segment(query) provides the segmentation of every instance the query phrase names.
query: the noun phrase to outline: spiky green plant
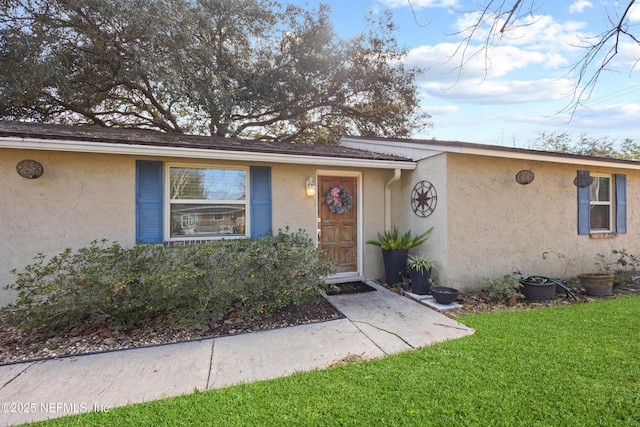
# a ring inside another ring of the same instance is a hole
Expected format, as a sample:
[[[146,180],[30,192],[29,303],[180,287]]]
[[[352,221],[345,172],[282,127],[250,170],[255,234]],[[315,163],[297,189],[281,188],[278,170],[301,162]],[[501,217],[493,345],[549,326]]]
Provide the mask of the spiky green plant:
[[[382,234],[378,232],[378,240],[369,240],[365,243],[381,247],[384,250],[407,250],[420,245],[424,243],[428,238],[434,227],[432,227],[423,233],[416,236],[412,236],[411,230],[407,231],[404,235],[401,235],[395,226],[393,232],[385,231]]]

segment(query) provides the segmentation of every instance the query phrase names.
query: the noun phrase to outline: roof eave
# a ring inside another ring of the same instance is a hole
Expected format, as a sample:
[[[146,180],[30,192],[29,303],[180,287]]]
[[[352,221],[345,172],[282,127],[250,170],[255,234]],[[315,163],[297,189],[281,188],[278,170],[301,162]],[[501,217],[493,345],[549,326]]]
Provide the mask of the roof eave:
[[[450,141],[426,140],[415,141],[409,140],[387,140],[380,138],[351,137],[347,136],[341,138],[339,145],[351,148],[363,149],[363,146],[376,147],[373,151],[379,151],[388,154],[397,154],[392,151],[387,152],[378,148],[384,146],[397,147],[416,150],[423,150],[426,154],[425,158],[438,153],[455,153],[522,160],[527,160],[586,166],[614,167],[624,169],[640,170],[640,162],[636,161],[620,159],[613,159],[554,152],[496,146]]]
[[[414,161],[392,160],[384,160],[352,158],[304,155],[208,149],[189,148],[130,144],[118,144],[83,141],[72,141],[53,139],[23,138],[16,137],[0,137],[0,147],[5,148],[87,153],[106,154],[132,155],[148,157],[170,157],[200,159],[210,159],[236,161],[246,161],[266,163],[278,163],[367,168],[414,170],[417,165]]]
[[[612,159],[583,156],[573,155],[564,155],[561,153],[532,153],[514,152],[471,148],[469,147],[462,147],[454,152],[465,154],[496,157],[503,158],[534,161],[560,163],[574,165],[598,167],[613,167],[623,169],[629,169],[640,170],[640,162],[623,161]]]

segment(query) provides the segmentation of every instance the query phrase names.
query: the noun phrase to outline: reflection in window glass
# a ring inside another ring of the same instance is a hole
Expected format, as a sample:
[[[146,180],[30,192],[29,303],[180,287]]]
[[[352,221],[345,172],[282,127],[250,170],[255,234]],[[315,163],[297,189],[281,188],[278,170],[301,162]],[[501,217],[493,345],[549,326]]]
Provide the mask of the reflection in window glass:
[[[591,201],[610,201],[610,178],[606,177],[595,177],[593,182],[590,187]]]
[[[246,196],[246,172],[242,170],[209,169],[191,168],[176,168],[172,167],[170,170],[170,198],[174,200],[178,199],[185,200],[245,200]]]
[[[170,212],[170,238],[184,238],[246,236],[247,188],[247,175],[246,170],[178,167],[170,167],[169,180]]]
[[[600,232],[607,232],[612,230],[612,220],[613,212],[611,178],[610,176],[594,176],[592,184],[590,186],[590,227],[591,231]]]
[[[191,236],[206,237],[212,237],[238,235],[245,235],[245,205],[211,205],[189,204],[172,204],[170,217],[171,219],[171,237]]]
[[[610,218],[610,210],[609,206],[604,205],[602,206],[591,206],[590,211],[590,216],[591,230],[609,230]]]

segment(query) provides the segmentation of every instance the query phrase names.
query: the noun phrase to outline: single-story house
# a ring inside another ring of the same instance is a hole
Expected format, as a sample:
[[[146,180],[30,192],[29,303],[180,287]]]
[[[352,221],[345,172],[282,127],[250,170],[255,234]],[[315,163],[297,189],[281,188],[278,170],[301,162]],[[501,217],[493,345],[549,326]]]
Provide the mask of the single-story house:
[[[439,284],[465,289],[481,287],[484,277],[498,277],[518,269],[527,274],[570,275],[593,270],[598,254],[622,247],[634,252],[640,233],[640,214],[633,201],[640,200],[640,163],[458,142],[352,137],[343,137],[336,146],[320,146],[162,133],[144,130],[79,127],[0,121],[0,178],[2,182],[0,216],[4,231],[0,246],[0,287],[12,282],[11,270],[24,268],[37,253],[56,254],[68,247],[78,248],[104,238],[126,245],[142,242],[175,245],[210,239],[256,237],[273,229],[305,229],[338,263],[334,281],[383,278],[384,274],[380,249],[365,242],[376,237],[377,232],[397,226],[402,232],[411,229],[415,234],[434,226],[430,239],[415,251],[437,259]],[[347,190],[350,207],[332,203],[331,189]],[[16,295],[0,290],[0,306],[10,302]],[[546,250],[564,257],[541,257]]]

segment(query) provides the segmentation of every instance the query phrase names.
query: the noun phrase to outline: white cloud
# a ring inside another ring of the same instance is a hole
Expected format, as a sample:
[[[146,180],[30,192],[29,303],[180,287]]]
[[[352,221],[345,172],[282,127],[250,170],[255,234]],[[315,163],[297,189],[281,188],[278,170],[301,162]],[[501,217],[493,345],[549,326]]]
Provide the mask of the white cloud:
[[[640,47],[636,42],[627,41],[626,36],[622,35],[614,51],[614,40],[610,40],[608,44],[604,45],[597,55],[590,61],[586,74],[595,73],[598,67],[602,67],[604,60],[608,61],[605,68],[604,74],[611,72],[616,72],[620,79],[633,77],[637,78],[637,74],[640,70]],[[583,55],[586,54],[591,45],[585,42],[585,47],[579,52]],[[593,45],[599,38],[591,40]],[[584,57],[580,57],[581,67]]]
[[[515,81],[499,80],[485,81],[478,85],[468,81],[462,81],[451,87],[444,87],[437,83],[424,82],[421,86],[426,92],[434,97],[445,99],[462,103],[490,105],[501,104],[521,104],[548,101],[560,101],[566,98],[567,94],[573,89],[572,83],[565,79],[541,79],[528,81],[520,80]]]
[[[621,104],[603,106],[596,109],[588,109],[578,110],[572,119],[569,114],[556,115],[553,111],[542,113],[538,106],[532,105],[514,110],[504,106],[496,105],[477,106],[473,105],[462,106],[459,113],[448,116],[434,116],[434,126],[430,135],[439,139],[454,139],[480,143],[505,145],[528,146],[528,142],[534,140],[540,132],[566,132],[573,135],[585,134],[595,138],[606,136],[619,142],[626,138],[631,138],[638,141],[635,123],[640,112],[640,104]]]
[[[632,122],[637,121],[637,118],[640,113],[640,104],[634,103],[625,103],[623,104],[613,104],[581,109],[576,111],[574,118],[586,122],[600,123],[600,126],[609,127],[613,124],[612,120],[618,122],[622,121],[627,122],[631,121]]]
[[[455,113],[459,111],[459,106],[453,106],[449,105],[445,106],[438,106],[422,105],[420,108],[432,116],[437,116],[450,114]]]
[[[585,22],[575,21],[559,22],[550,15],[529,15],[513,24],[499,37],[492,40],[492,45],[509,45],[534,47],[541,50],[556,52],[570,50],[572,45],[577,45],[581,37],[587,34],[583,31],[587,26]],[[470,30],[480,17],[479,13],[473,12],[462,15],[457,19],[454,25],[454,31],[463,37],[469,35]],[[476,29],[472,36],[472,40],[479,43],[486,43],[490,28],[491,20],[489,23]],[[497,29],[502,26],[502,21],[496,24]]]
[[[575,133],[584,133],[590,136],[596,137],[599,135],[610,135],[612,138],[621,140],[625,138],[637,139],[637,127],[635,124],[640,113],[640,104],[628,103],[630,104],[619,104],[605,105],[593,108],[577,109],[569,122],[566,115],[555,117],[554,120],[556,127],[560,128],[571,129]]]
[[[461,56],[455,52],[461,45],[453,43],[443,43],[433,46],[423,46],[410,50],[405,61],[409,65],[428,69],[419,79],[431,82],[437,81],[446,84],[452,84],[460,80],[472,80],[478,83],[484,80],[502,77],[513,71],[525,69],[533,64],[536,68],[563,65],[567,63],[561,55],[524,50],[514,46],[503,46],[495,47],[486,52],[478,51],[476,55],[467,57],[465,63],[461,64]],[[476,52],[478,47],[470,46],[468,52]]]
[[[593,4],[590,1],[586,0],[574,0],[569,8],[569,13],[573,14],[576,13],[582,13],[587,8],[593,8]]]
[[[632,22],[640,22],[640,5],[636,4],[634,4],[631,8],[629,12],[629,21]]]
[[[618,53],[612,62],[608,65],[608,69],[614,68],[615,69],[627,69],[622,71],[626,74],[625,77],[633,70],[638,71],[640,67],[638,63],[640,56],[640,47],[636,42],[622,41],[618,47]]]

